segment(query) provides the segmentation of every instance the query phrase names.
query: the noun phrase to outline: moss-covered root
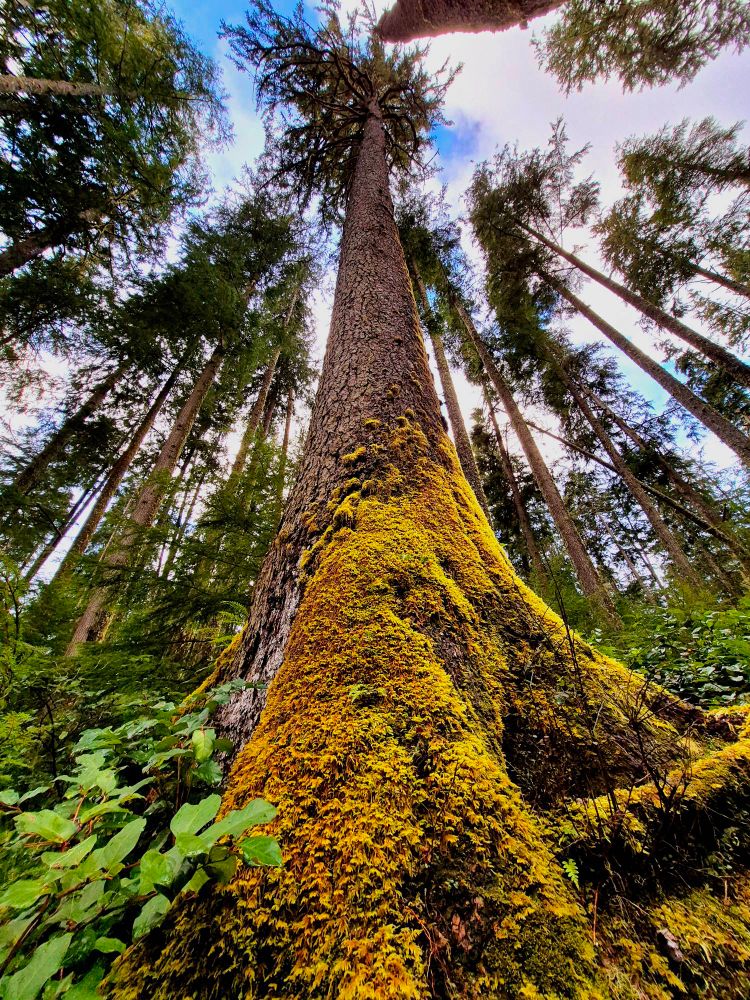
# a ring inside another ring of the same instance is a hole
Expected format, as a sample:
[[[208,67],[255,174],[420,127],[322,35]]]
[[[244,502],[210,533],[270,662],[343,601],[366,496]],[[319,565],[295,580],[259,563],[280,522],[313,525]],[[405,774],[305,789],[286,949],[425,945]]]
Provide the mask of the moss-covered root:
[[[377,491],[347,499],[347,516],[318,551],[279,675],[271,686],[260,726],[235,762],[224,804],[230,809],[261,793],[277,804],[285,864],[279,871],[245,870],[230,888],[183,903],[164,929],[123,957],[109,995],[177,1000],[183,997],[364,998],[491,997],[601,998],[591,937],[583,911],[504,768],[498,742],[504,663],[498,644],[482,632],[472,601],[497,589],[471,536],[483,520],[452,462],[440,467],[424,459],[407,485],[390,466]],[[465,553],[460,586],[449,567],[449,556]],[[508,567],[496,547],[495,567]]]

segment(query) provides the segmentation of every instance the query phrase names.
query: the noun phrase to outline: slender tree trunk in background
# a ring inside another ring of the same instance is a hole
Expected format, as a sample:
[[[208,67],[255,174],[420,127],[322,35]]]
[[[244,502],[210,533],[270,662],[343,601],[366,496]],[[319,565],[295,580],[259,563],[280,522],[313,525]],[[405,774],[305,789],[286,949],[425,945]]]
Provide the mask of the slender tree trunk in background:
[[[518,226],[558,256],[566,261],[629,304],[663,328],[690,345],[714,362],[741,385],[750,386],[750,366],[727,350],[686,325],[662,309],[620,283],[594,268],[532,228],[516,219]]]
[[[113,546],[114,551],[102,560],[102,572],[99,583],[93,590],[86,608],[78,621],[65,655],[72,656],[82,642],[101,640],[107,628],[106,606],[113,596],[107,579],[126,566],[143,530],[153,523],[168,484],[196,417],[211,387],[225,355],[225,348],[219,343],[206,363],[191,392],[180,410],[145,483],[139,493],[132,510],[117,541]]]
[[[699,490],[677,471],[669,460],[657,450],[649,447],[645,439],[604,401],[587,387],[585,393],[599,409],[607,413],[623,433],[627,437],[642,451],[652,454],[655,460],[677,492],[688,505],[695,509],[704,523],[702,527],[712,529],[711,533],[727,547],[737,559],[745,576],[750,579],[750,551],[733,533],[732,526],[721,515],[714,504],[706,500]]]
[[[701,587],[701,581],[681,546],[650,499],[646,491],[630,469],[604,427],[593,411],[582,393],[567,371],[563,360],[554,359],[553,363],[554,369],[568,391],[609,457],[618,475],[643,511],[655,534],[668,554],[676,570],[696,587]]]
[[[186,491],[185,499],[190,498],[186,510],[184,503],[179,514],[175,532],[170,543],[168,556],[165,562],[162,574],[164,578],[168,579],[177,556],[185,540],[187,527],[192,521],[197,503],[207,476],[206,470],[202,470],[192,491]],[[197,567],[194,577],[198,578],[201,570]]]
[[[89,209],[81,212],[69,220],[34,231],[18,239],[0,253],[0,277],[6,277],[21,267],[43,255],[46,251],[63,244],[74,234],[93,225],[102,215],[101,210]]]
[[[18,493],[27,494],[38,482],[49,465],[61,456],[67,444],[83,427],[86,421],[99,407],[119,381],[130,365],[125,364],[113,371],[100,383],[95,388],[88,398],[75,413],[65,420],[61,426],[52,436],[45,446],[17,476],[12,486]]]
[[[484,490],[469,436],[466,428],[445,352],[443,342],[435,321],[424,284],[415,262],[411,260],[411,269],[425,319],[425,325],[433,348],[454,441],[462,469],[490,524],[492,523]]]
[[[702,277],[743,297],[750,297],[750,287],[727,276],[718,272],[693,264],[692,266],[694,271],[697,276]]]
[[[79,559],[84,554],[104,516],[109,505],[132,464],[183,369],[181,361],[166,381],[135,432],[128,446],[115,462],[111,469],[103,489],[69,551],[56,572],[55,581],[62,579],[71,572]]]
[[[600,950],[592,946],[591,910],[562,868],[568,836],[589,872],[589,856],[618,864],[611,845],[622,825],[649,844],[665,822],[652,769],[684,768],[708,770],[709,800],[691,800],[690,830],[708,816],[691,873],[700,878],[706,856],[736,817],[720,801],[740,792],[745,808],[748,742],[733,729],[722,741],[712,718],[640,679],[581,641],[518,579],[485,520],[442,424],[391,204],[383,120],[373,100],[351,177],[329,341],[301,466],[276,539],[256,582],[249,628],[219,664],[214,679],[237,674],[269,686],[236,691],[216,721],[239,745],[222,794],[224,812],[263,796],[279,808],[273,829],[284,849],[284,864],[277,868],[240,867],[227,885],[179,894],[164,922],[120,957],[103,987],[111,1000],[274,997],[400,1000],[434,997],[612,998],[630,984],[633,954],[643,955],[644,980],[661,960],[653,929],[672,922],[669,902],[693,918],[693,907],[672,860],[678,829],[669,840],[670,877],[646,900],[642,878],[626,882],[631,856],[616,874],[618,926],[611,932],[627,956],[613,974],[607,892],[598,898]],[[708,872],[698,890],[707,914],[720,914],[731,943],[710,964],[720,989],[744,915],[722,910],[723,886]]]
[[[682,406],[738,455],[739,459],[750,468],[750,439],[711,405],[703,400],[660,365],[628,340],[624,336],[590,308],[561,282],[547,272],[540,269],[538,273],[543,279],[618,348],[653,379]]]
[[[548,575],[539,549],[514,471],[511,458],[508,452],[499,427],[493,405],[490,399],[487,386],[485,381],[484,388],[484,396],[493,428],[502,470],[510,489],[516,514],[534,575],[540,587],[546,591],[549,585]]]
[[[261,420],[270,388],[281,351],[279,347],[274,353],[265,370],[258,394],[249,414],[238,451],[235,457],[227,485],[235,484],[244,470],[250,448]]]
[[[619,619],[606,587],[594,565],[566,508],[552,476],[508,385],[477,331],[471,318],[459,299],[454,299],[454,306],[465,329],[469,340],[477,353],[508,417],[520,443],[541,493],[560,534],[585,594],[597,601],[612,623],[616,624]]]
[[[277,472],[276,507],[280,514],[283,503],[283,494],[284,490],[292,419],[294,410],[294,391],[290,389],[287,395],[286,411],[282,444],[279,460],[279,464]]]
[[[27,77],[13,74],[2,74],[0,78],[0,95],[10,95],[23,94],[41,96],[45,95],[78,97],[85,96],[110,96],[117,95],[118,91],[114,88],[106,88],[99,84]]]
[[[609,535],[620,556],[628,568],[633,579],[639,586],[644,599],[651,605],[656,605],[656,600],[651,588],[641,574],[631,556],[619,541],[614,533],[610,531]]]

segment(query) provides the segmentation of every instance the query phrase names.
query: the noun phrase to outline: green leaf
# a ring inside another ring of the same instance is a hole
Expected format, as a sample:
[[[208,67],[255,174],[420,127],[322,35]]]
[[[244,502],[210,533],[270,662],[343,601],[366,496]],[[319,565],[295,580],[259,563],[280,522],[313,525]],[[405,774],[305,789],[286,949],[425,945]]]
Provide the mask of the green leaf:
[[[222,798],[216,793],[203,799],[195,805],[187,803],[183,805],[171,820],[170,829],[175,836],[182,834],[196,834],[212,820],[218,811]]]
[[[192,733],[192,742],[196,761],[200,762],[208,759],[212,754],[216,736],[214,729],[201,729]]]
[[[125,857],[134,849],[146,825],[146,820],[138,817],[130,822],[94,853],[95,861],[103,868],[111,871],[114,866],[122,862]]]
[[[282,862],[281,848],[275,838],[268,836],[253,836],[243,841],[240,845],[244,860],[251,866],[281,866]]]
[[[178,860],[167,854],[163,854],[155,850],[148,850],[141,859],[140,872],[141,883],[140,892],[150,891],[150,887],[157,884],[169,886],[179,871],[180,864]]]
[[[219,821],[211,826],[203,835],[203,839],[209,841],[211,845],[223,836],[237,836],[243,833],[248,827],[267,823],[274,819],[277,813],[276,808],[263,799],[256,799],[240,810],[233,810]]]
[[[20,880],[10,885],[0,897],[0,907],[6,907],[18,909],[25,909],[31,906],[41,897],[50,894],[51,888],[42,878],[33,880]]]
[[[211,845],[206,842],[203,838],[194,834],[182,833],[175,836],[175,847],[182,856],[187,858],[194,857],[207,853]]]
[[[222,884],[227,884],[232,878],[236,872],[238,861],[236,855],[223,845],[215,845],[210,852],[205,867],[206,872],[212,878]]]
[[[15,822],[17,830],[21,834],[37,836],[46,841],[61,842],[67,841],[77,833],[78,828],[72,820],[66,818],[51,810],[42,810],[37,812],[25,812],[16,817]]]
[[[18,792],[13,789],[6,789],[1,791],[0,792],[0,804],[8,806],[15,806],[20,800],[20,796]]]
[[[28,964],[8,979],[4,992],[4,1000],[35,1000],[43,986],[59,971],[62,966],[73,935],[68,933],[57,937],[52,938],[35,949]]]
[[[204,868],[199,868],[194,874],[187,884],[183,887],[182,892],[197,892],[206,882],[210,881],[210,877],[207,873]]]
[[[195,770],[196,777],[210,785],[214,786],[219,784],[222,781],[223,773],[221,768],[216,761],[210,759],[205,761]]]
[[[69,988],[65,994],[65,1000],[101,1000],[101,996],[98,991],[98,987],[104,978],[105,970],[101,965],[95,965],[86,975],[83,980]]]
[[[63,852],[46,852],[42,854],[42,861],[47,865],[53,868],[70,868],[79,865],[95,846],[97,841],[97,835],[95,834],[83,841]]]
[[[127,946],[124,942],[117,938],[103,936],[96,939],[94,943],[94,948],[104,954],[116,953],[121,954],[125,951]]]
[[[170,901],[164,895],[158,894],[146,903],[133,923],[133,938],[137,939],[159,924],[170,907]]]
[[[219,753],[223,753],[230,752],[234,746],[233,741],[227,738],[216,738],[214,745],[214,752]]]

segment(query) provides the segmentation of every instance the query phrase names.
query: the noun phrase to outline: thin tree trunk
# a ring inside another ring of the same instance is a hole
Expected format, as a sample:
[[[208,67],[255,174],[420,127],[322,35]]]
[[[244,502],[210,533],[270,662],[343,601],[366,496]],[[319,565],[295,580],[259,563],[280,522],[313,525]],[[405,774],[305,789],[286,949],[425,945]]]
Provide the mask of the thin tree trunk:
[[[696,275],[704,278],[741,296],[750,298],[750,287],[727,276],[718,272],[708,269],[694,263],[692,267]]]
[[[456,298],[453,303],[470,341],[478,355],[497,393],[526,456],[537,484],[560,534],[585,594],[597,602],[613,624],[617,624],[619,620],[606,587],[594,565],[566,508],[552,476],[518,406],[508,385],[476,330],[473,321],[460,301]]]
[[[630,469],[604,427],[567,371],[563,360],[554,359],[553,364],[556,372],[594,432],[611,461],[618,475],[641,508],[660,542],[668,554],[675,568],[697,588],[703,584],[684,551],[650,499],[646,491]]]
[[[514,471],[511,458],[503,440],[492,403],[485,382],[484,389],[484,395],[493,428],[500,461],[503,472],[511,491],[514,506],[534,575],[538,581],[540,587],[546,589],[549,584],[548,576],[531,524]]]
[[[750,439],[708,403],[703,400],[655,361],[633,344],[557,279],[541,268],[538,273],[548,284],[617,347],[654,380],[682,406],[738,455],[743,464],[750,467]]]
[[[86,608],[78,621],[65,655],[72,657],[81,643],[101,639],[106,631],[107,624],[105,608],[112,595],[107,579],[129,563],[131,553],[144,529],[152,524],[168,484],[166,480],[173,472],[196,417],[209,391],[226,353],[223,345],[219,343],[206,363],[190,394],[180,410],[169,434],[163,445],[146,482],[140,491],[131,513],[111,554],[103,562],[103,572],[99,583],[93,590]]]
[[[290,437],[291,425],[294,409],[294,394],[292,389],[290,389],[287,396],[286,414],[285,419],[284,430],[277,474],[276,501],[277,510],[281,512],[283,501],[283,495],[288,457],[288,452]]]
[[[98,220],[102,214],[99,209],[88,209],[81,212],[69,220],[36,230],[16,240],[0,253],[0,277],[6,277],[21,267],[41,256],[48,250],[64,244],[70,236],[88,227]]]
[[[117,368],[98,384],[88,398],[73,415],[66,419],[61,426],[52,436],[45,446],[17,476],[13,483],[13,488],[20,494],[27,494],[38,482],[49,465],[61,455],[69,441],[82,429],[87,419],[96,411],[118,382],[130,365],[124,364]]]
[[[227,481],[227,485],[236,483],[244,470],[249,450],[261,420],[270,388],[281,351],[280,347],[274,353],[265,370],[258,394],[249,414],[238,451],[235,457],[230,474]]]
[[[184,541],[188,524],[191,523],[197,502],[206,479],[206,472],[204,469],[199,476],[196,484],[191,493],[186,493],[186,498],[190,495],[190,500],[186,510],[182,508],[178,518],[178,522],[170,544],[169,552],[162,573],[164,577],[168,579],[180,548]],[[195,574],[196,579],[200,574],[199,568]]]
[[[663,328],[690,345],[705,356],[711,359],[739,383],[745,386],[750,386],[750,366],[724,348],[697,332],[642,296],[596,269],[523,222],[516,220],[519,227],[525,231],[544,246],[629,304]]]
[[[414,259],[409,262],[425,319],[425,325],[433,348],[454,441],[463,472],[490,524],[491,519],[487,502],[470,439],[464,422],[444,348],[443,342],[430,306],[425,286]]]
[[[102,491],[64,560],[60,565],[54,579],[62,579],[70,573],[79,559],[84,554],[120,485],[132,464],[183,369],[183,358],[166,381],[133,435],[130,443],[112,467]]]
[[[12,74],[2,74],[0,78],[0,95],[24,94],[38,96],[48,95],[77,97],[86,96],[112,96],[120,93],[113,88],[106,88],[99,84],[91,83],[28,77]]]
[[[621,544],[613,532],[610,532],[610,536],[618,552],[628,568],[634,580],[639,586],[644,597],[648,603],[654,605],[657,603],[654,595],[650,587],[639,571],[635,563],[628,552]]]

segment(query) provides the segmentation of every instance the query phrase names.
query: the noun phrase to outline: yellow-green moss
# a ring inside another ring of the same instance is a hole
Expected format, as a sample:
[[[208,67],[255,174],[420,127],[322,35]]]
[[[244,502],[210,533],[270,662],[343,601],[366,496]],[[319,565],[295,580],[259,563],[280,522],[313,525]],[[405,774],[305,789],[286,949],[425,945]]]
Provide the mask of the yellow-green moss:
[[[344,454],[341,459],[343,464],[353,464],[364,458],[367,453],[367,448],[364,446],[360,446],[350,453]]]

